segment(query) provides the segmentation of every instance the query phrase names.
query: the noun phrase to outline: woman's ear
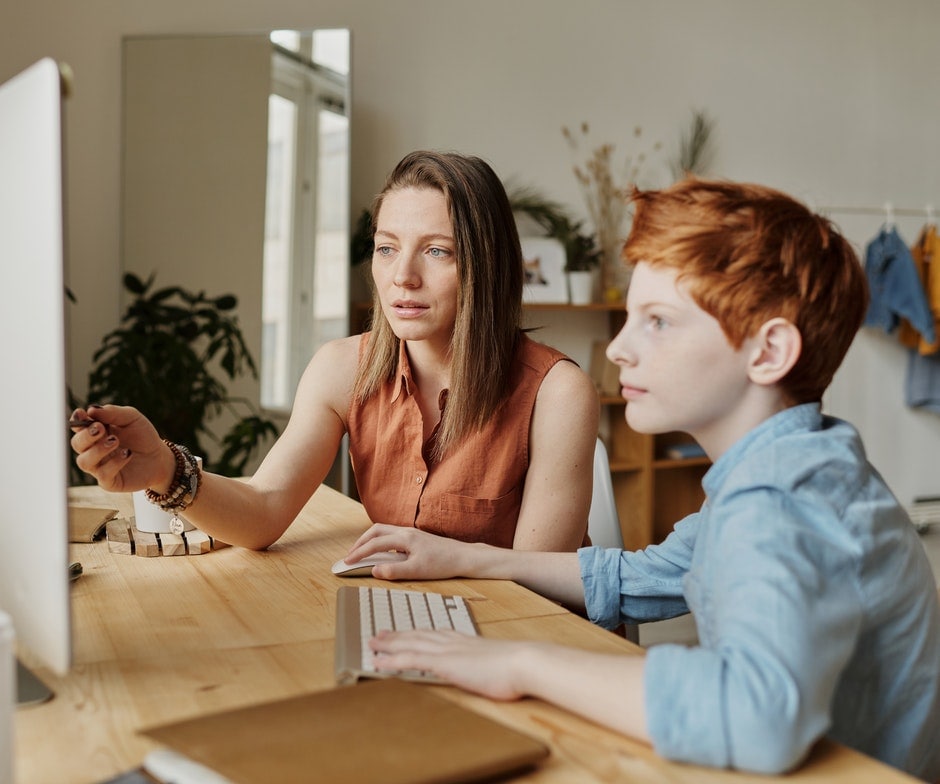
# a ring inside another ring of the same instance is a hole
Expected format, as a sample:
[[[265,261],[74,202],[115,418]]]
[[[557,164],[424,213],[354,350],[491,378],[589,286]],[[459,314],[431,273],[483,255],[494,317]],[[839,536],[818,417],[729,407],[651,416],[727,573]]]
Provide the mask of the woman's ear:
[[[750,380],[758,384],[768,386],[776,383],[783,379],[796,363],[802,352],[802,337],[798,328],[790,321],[780,316],[766,321],[760,328],[754,339],[754,347],[748,368]]]

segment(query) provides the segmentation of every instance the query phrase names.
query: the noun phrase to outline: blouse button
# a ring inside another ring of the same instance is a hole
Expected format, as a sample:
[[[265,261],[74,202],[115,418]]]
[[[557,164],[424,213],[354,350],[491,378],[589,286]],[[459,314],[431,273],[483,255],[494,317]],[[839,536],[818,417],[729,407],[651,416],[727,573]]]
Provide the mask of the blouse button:
[[[423,478],[421,475],[417,475],[415,479],[416,484],[420,484],[423,482]]]

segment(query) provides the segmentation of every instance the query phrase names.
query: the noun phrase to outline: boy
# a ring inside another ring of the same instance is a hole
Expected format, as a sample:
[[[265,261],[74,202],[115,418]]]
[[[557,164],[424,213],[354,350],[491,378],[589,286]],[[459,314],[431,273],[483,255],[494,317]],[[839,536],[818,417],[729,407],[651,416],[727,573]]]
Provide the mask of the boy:
[[[703,482],[708,500],[700,511],[679,522],[665,542],[634,553],[583,547],[577,554],[523,553],[445,540],[408,529],[374,526],[353,546],[348,561],[391,548],[409,553],[406,561],[374,568],[374,576],[389,579],[468,577],[512,579],[572,607],[584,608],[591,620],[606,627],[695,613],[699,646],[655,645],[644,658],[606,655],[548,645],[421,632],[386,634],[372,641],[388,669],[428,669],[460,686],[497,699],[534,695],[648,742],[665,758],[776,774],[794,768],[824,734],[926,780],[940,775],[940,616],[934,579],[914,527],[864,453],[858,434],[849,424],[821,414],[820,401],[863,319],[868,297],[864,273],[848,242],[828,223],[785,195],[761,186],[688,180],[661,191],[634,192],[635,218],[623,255],[635,267],[627,299],[627,322],[607,351],[618,366],[628,425],[641,432],[687,431],[714,461]]]

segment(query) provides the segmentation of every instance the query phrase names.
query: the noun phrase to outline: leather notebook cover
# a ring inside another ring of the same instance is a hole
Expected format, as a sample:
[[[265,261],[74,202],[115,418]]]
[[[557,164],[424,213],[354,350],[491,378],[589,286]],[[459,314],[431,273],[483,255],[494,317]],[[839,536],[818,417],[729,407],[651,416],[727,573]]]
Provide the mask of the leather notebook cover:
[[[550,753],[544,743],[432,693],[436,687],[409,683],[395,678],[370,681],[142,730],[143,734],[214,770],[238,784],[307,784],[312,781],[353,783],[414,784],[446,784],[477,781],[503,775],[534,765]]]
[[[117,510],[93,507],[79,507],[69,505],[69,541],[76,543],[87,543],[95,541],[103,535],[106,523],[117,515]]]

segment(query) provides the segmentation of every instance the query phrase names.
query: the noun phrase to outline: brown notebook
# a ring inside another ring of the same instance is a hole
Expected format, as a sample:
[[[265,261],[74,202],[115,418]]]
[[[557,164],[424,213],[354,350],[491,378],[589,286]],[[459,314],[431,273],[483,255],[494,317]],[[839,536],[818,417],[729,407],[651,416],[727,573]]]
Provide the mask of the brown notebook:
[[[93,507],[85,507],[69,506],[69,541],[76,543],[88,543],[99,539],[104,533],[107,522],[117,516],[117,510]]]
[[[413,784],[449,784],[496,778],[534,765],[549,754],[546,744],[433,693],[435,688],[394,679],[370,681],[142,730],[143,734],[232,780],[237,784],[307,784],[312,781],[354,783]]]

